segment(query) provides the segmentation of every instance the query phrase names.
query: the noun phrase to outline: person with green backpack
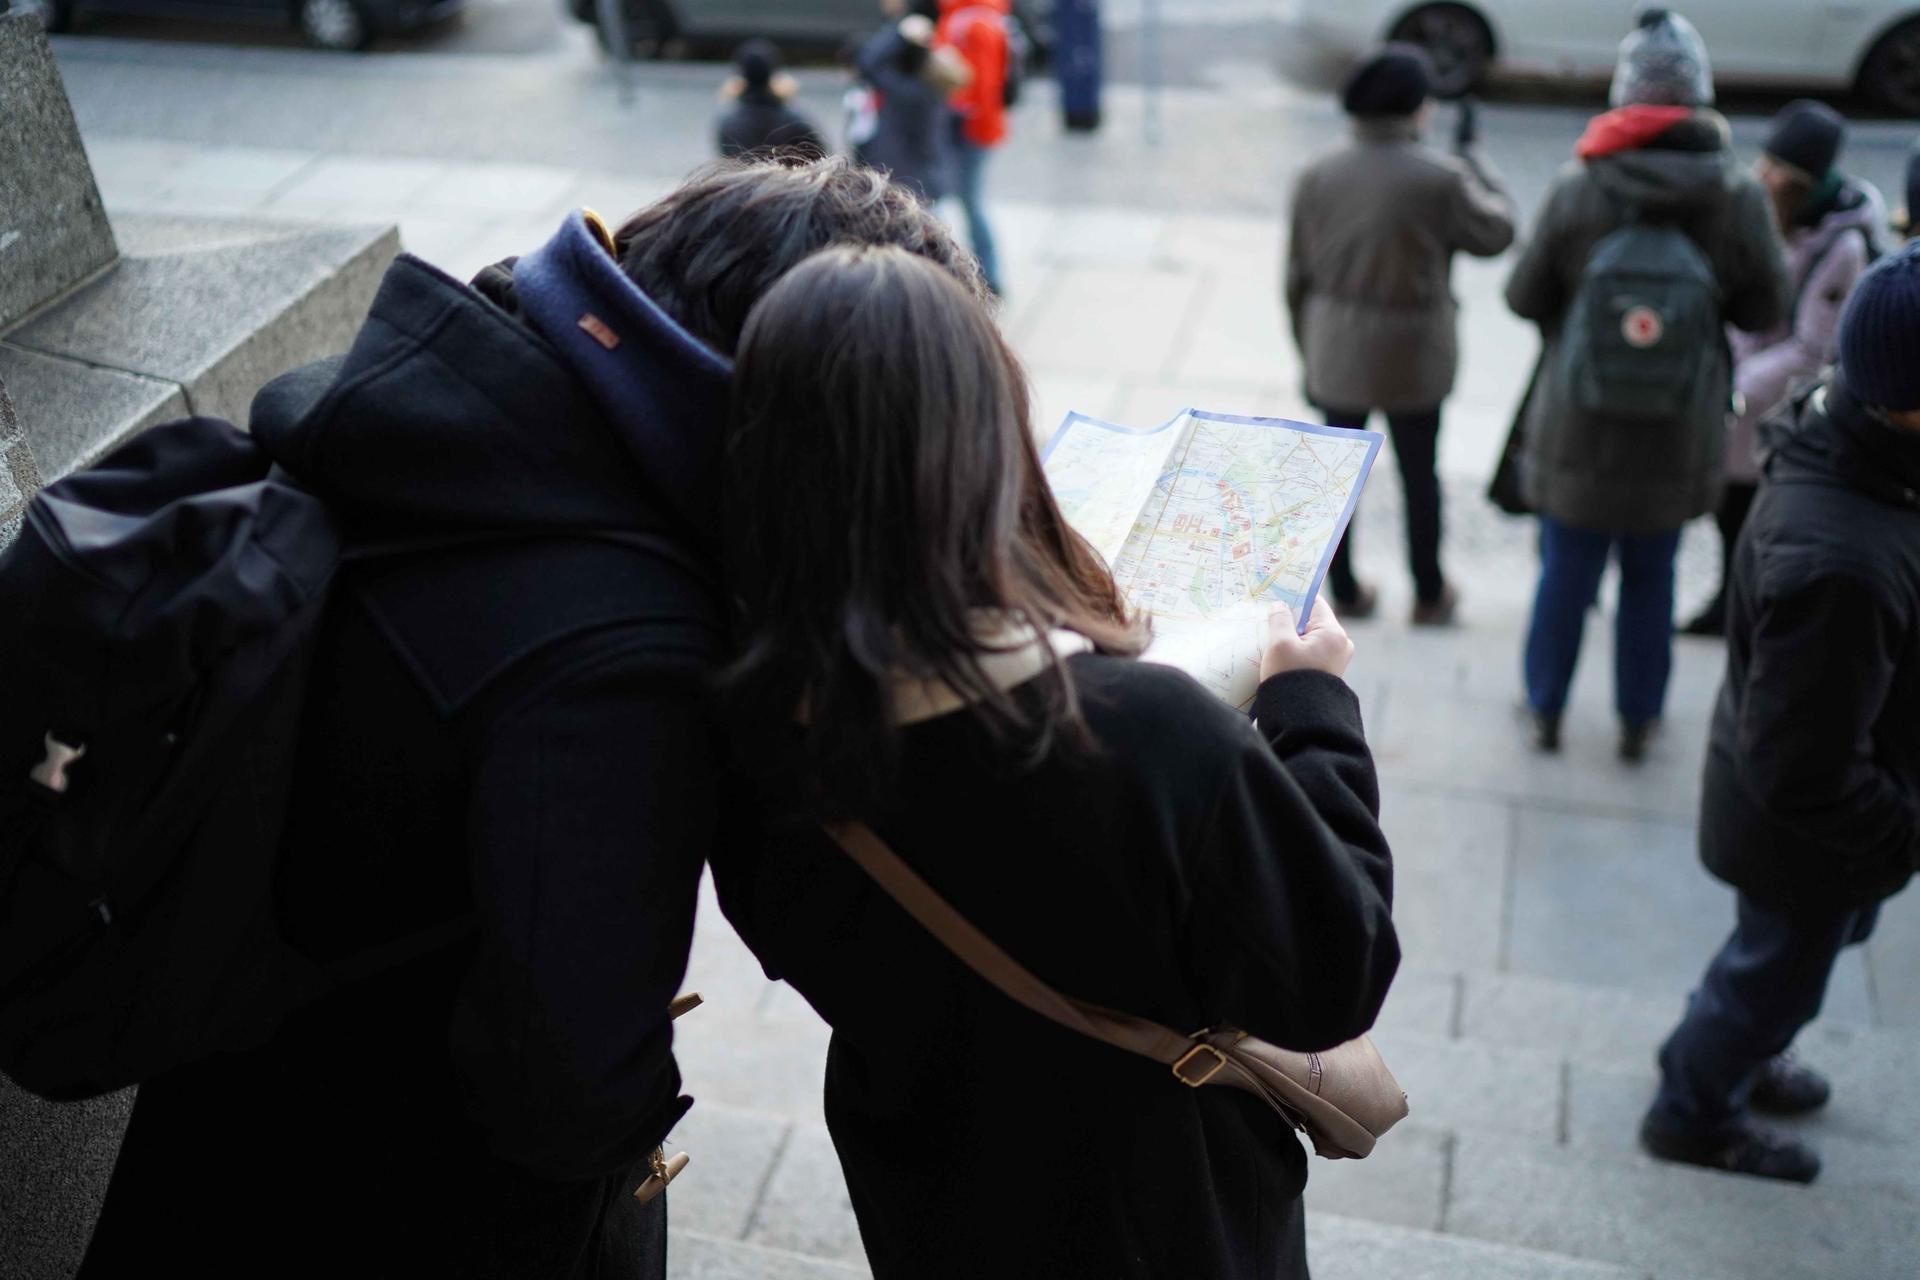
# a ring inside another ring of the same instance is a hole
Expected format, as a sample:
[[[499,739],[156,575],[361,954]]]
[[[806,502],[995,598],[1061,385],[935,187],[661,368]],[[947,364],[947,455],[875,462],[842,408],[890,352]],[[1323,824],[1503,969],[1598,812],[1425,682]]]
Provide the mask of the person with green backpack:
[[[1510,308],[1540,326],[1544,343],[1539,370],[1522,411],[1521,491],[1540,519],[1541,572],[1524,652],[1526,704],[1534,746],[1554,752],[1585,626],[1610,557],[1621,563],[1616,629],[1616,698],[1622,759],[1640,761],[1661,719],[1671,662],[1674,565],[1682,526],[1717,507],[1732,394],[1731,359],[1724,327],[1757,332],[1779,324],[1790,290],[1767,194],[1733,159],[1727,122],[1715,111],[1707,50],[1684,17],[1652,6],[1623,43],[1611,91],[1612,109],[1592,120],[1577,146],[1577,161],[1557,177],[1506,288]]]

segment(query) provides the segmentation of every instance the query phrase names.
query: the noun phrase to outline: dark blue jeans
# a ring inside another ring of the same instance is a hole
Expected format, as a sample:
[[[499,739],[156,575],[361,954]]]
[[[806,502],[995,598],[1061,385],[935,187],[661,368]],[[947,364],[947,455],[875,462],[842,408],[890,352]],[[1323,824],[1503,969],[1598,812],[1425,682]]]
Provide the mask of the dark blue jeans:
[[[1557,717],[1564,709],[1580,652],[1586,615],[1593,606],[1610,556],[1617,556],[1622,572],[1615,642],[1616,708],[1623,722],[1640,723],[1657,720],[1661,716],[1670,672],[1675,559],[1680,531],[1647,535],[1622,535],[1572,528],[1542,515],[1540,522],[1541,573],[1525,648],[1524,671],[1528,701],[1534,712]]]
[[[988,285],[997,293],[1001,291],[1002,284],[999,274],[994,237],[986,216],[984,190],[984,170],[990,150],[967,139],[961,131],[961,122],[955,117],[955,150],[958,182],[955,194],[965,214],[970,244]]]
[[[1735,929],[1709,965],[1683,1019],[1659,1051],[1662,1081],[1648,1119],[1668,1133],[1695,1134],[1725,1130],[1741,1121],[1758,1067],[1790,1046],[1796,1036],[1820,1011],[1836,959],[1844,947],[1866,941],[1877,919],[1878,907],[1845,911],[1785,913],[1764,908],[1739,895]]]

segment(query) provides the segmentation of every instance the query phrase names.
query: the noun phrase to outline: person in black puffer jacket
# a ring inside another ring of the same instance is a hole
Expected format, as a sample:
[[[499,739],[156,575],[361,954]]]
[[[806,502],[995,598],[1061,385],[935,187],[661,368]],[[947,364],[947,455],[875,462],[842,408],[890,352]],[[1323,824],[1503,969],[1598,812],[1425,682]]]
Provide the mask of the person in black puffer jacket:
[[[614,232],[576,211],[546,245],[464,284],[407,255],[392,265],[350,353],[280,377],[256,398],[251,429],[272,458],[329,503],[352,542],[441,545],[345,569],[318,638],[276,891],[284,936],[323,964],[464,916],[471,936],[297,1010],[265,1045],[192,1064],[142,1084],[82,1276],[91,1280],[180,1271],[209,1280],[263,1276],[637,1280],[664,1275],[665,1200],[636,1201],[652,1152],[685,1110],[668,1011],[686,970],[699,879],[723,801],[707,678],[726,647],[725,597],[718,580],[723,440],[737,336],[753,303],[794,264],[828,243],[893,243],[928,257],[984,297],[973,262],[915,199],[841,160],[806,166],[723,166],[697,177]]]
[[[1752,1126],[1747,1108],[1791,1114],[1819,1108],[1831,1091],[1815,1071],[1781,1056],[1819,1010],[1837,953],[1870,935],[1880,903],[1906,885],[1920,856],[1920,663],[1913,644],[1920,631],[1920,370],[1910,355],[1920,337],[1920,247],[1912,247],[1866,274],[1842,316],[1838,377],[1796,405],[1796,428],[1770,452],[1756,504],[1738,545],[1729,599],[1727,674],[1712,726],[1700,823],[1700,847],[1707,868],[1738,891],[1736,929],[1710,965],[1685,1017],[1661,1049],[1662,1087],[1641,1129],[1644,1146],[1664,1158],[1794,1181],[1811,1181],[1821,1166],[1811,1149]]]

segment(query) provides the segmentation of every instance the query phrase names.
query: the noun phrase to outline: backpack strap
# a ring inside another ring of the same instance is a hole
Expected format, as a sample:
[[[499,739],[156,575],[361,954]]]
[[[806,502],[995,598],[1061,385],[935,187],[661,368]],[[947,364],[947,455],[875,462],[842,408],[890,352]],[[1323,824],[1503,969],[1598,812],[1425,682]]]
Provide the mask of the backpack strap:
[[[1208,1031],[1186,1036],[1151,1020],[1121,1013],[1064,995],[1038,978],[957,912],[864,822],[852,821],[825,825],[824,831],[893,899],[946,949],[986,982],[1034,1013],[1079,1034],[1166,1065],[1181,1082],[1193,1087],[1207,1083],[1227,1063],[1222,1049],[1238,1039],[1239,1033],[1218,1033],[1226,1043],[1216,1048]]]
[[[1796,283],[1787,316],[1789,334],[1796,331],[1799,311],[1813,280],[1827,260],[1851,234],[1860,234],[1866,254],[1866,266],[1871,268],[1875,259],[1876,245],[1872,229],[1864,224],[1855,224],[1842,230],[1809,265]]]

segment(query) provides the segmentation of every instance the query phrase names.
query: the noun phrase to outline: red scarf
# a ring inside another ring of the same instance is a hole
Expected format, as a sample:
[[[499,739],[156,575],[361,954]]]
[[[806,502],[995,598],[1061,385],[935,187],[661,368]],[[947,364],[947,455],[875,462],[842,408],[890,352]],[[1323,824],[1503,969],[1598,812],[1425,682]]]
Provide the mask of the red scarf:
[[[1640,147],[1693,115],[1693,108],[1678,106],[1631,105],[1593,117],[1575,148],[1576,157],[1584,161]]]

